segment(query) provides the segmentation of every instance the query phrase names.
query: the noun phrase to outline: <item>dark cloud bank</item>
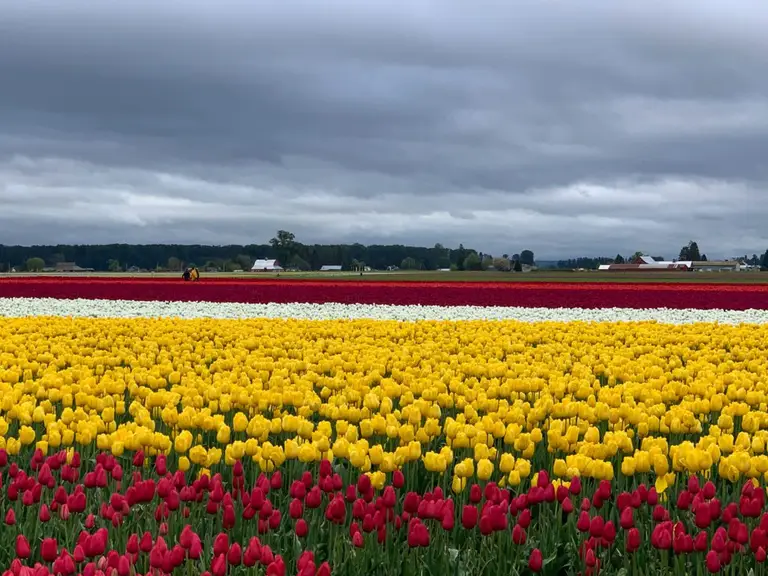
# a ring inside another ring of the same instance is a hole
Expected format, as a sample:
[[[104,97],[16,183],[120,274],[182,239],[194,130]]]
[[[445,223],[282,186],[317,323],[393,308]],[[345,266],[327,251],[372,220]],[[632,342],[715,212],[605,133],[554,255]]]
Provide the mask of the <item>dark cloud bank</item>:
[[[669,255],[692,237],[711,255],[725,256],[768,249],[768,162],[768,2],[746,1],[609,2],[605,0],[423,1],[356,2],[351,0],[262,2],[224,0],[220,2],[120,0],[108,3],[9,0],[0,9],[0,229],[1,243],[170,242],[225,244],[266,241],[278,227],[290,229],[304,242],[462,243],[499,254],[531,247],[541,258],[644,250]]]

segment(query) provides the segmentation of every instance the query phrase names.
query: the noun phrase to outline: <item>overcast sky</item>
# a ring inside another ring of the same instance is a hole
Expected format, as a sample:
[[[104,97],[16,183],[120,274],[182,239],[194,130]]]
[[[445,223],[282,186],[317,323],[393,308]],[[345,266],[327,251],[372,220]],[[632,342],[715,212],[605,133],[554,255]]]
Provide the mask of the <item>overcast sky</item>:
[[[767,0],[431,0],[216,0],[111,0],[2,0],[0,22],[0,244],[129,242],[246,243],[266,242],[278,228],[292,230],[300,241],[464,245],[498,254],[531,248],[539,258],[627,253],[639,250],[671,257],[691,238],[711,257],[766,251],[768,244],[768,6]]]

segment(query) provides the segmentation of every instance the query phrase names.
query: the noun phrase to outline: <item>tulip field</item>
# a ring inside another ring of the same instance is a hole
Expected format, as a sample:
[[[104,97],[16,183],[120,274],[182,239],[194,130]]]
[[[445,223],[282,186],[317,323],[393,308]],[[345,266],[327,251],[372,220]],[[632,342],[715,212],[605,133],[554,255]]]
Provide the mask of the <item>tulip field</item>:
[[[765,574],[768,540],[768,285],[419,283],[302,281],[261,281],[27,277],[0,279],[0,536],[0,574],[19,576],[363,575],[400,576]]]

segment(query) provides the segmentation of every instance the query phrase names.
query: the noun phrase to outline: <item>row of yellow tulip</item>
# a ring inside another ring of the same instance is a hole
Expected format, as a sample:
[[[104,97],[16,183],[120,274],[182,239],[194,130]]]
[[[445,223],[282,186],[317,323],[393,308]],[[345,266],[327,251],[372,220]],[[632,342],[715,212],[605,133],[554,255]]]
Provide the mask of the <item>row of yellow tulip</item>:
[[[343,458],[361,470],[389,472],[408,462],[421,461],[429,472],[452,472],[459,483],[469,477],[498,478],[513,484],[528,476],[537,453],[551,460],[556,476],[580,475],[601,478],[651,472],[661,479],[682,471],[719,474],[730,479],[768,474],[768,328],[753,326],[550,323],[249,320],[113,320],[33,318],[6,320],[0,327],[0,446],[12,454],[33,443],[43,450],[90,444],[118,455],[126,451],[177,452],[183,465],[207,466],[249,457],[268,470],[288,460],[316,461],[324,457]]]

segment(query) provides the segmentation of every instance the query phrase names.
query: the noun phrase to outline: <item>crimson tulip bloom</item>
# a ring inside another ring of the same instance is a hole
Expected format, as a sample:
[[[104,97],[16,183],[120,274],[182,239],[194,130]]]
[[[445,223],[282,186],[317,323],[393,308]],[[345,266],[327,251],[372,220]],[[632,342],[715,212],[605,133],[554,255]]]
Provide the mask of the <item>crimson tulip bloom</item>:
[[[705,529],[709,527],[711,523],[711,515],[710,511],[711,509],[709,504],[701,504],[696,507],[694,517],[694,522],[696,526],[700,529]]]
[[[626,507],[621,511],[619,523],[621,527],[626,530],[634,526],[633,511],[633,507]]]
[[[58,547],[57,542],[55,538],[44,538],[42,541],[40,551],[42,559],[46,562],[53,562],[57,558],[58,554]]]
[[[409,547],[427,547],[430,542],[430,535],[427,527],[418,518],[414,518],[409,522],[407,540]]]
[[[462,509],[461,522],[462,526],[467,530],[472,529],[477,525],[478,517],[478,510],[476,506],[469,505],[465,505]]]
[[[226,576],[227,568],[226,559],[224,553],[215,557],[211,565],[211,572],[212,576]]]
[[[213,553],[214,557],[224,555],[228,552],[229,548],[229,539],[227,534],[222,532],[217,535],[214,540],[213,545]]]
[[[139,540],[137,534],[134,533],[129,536],[126,546],[126,551],[130,554],[137,554],[139,551]]]
[[[364,540],[363,536],[361,532],[358,531],[353,534],[352,539],[352,544],[356,547],[361,549],[364,545]]]
[[[242,557],[242,551],[240,546],[238,543],[234,543],[229,549],[227,553],[227,563],[233,566],[237,566],[241,563]]]
[[[30,545],[28,541],[25,536],[21,535],[17,535],[15,543],[15,552],[17,558],[24,559],[28,559],[31,553]]]
[[[300,518],[303,514],[303,506],[302,502],[298,498],[294,498],[291,502],[289,506],[289,515],[292,519],[296,519]]]
[[[523,529],[527,529],[530,525],[531,521],[531,513],[530,509],[524,509],[520,514],[518,518],[517,522]]]
[[[640,548],[641,538],[640,533],[638,529],[633,527],[628,530],[626,538],[626,548],[627,552],[631,553],[636,551]]]
[[[609,521],[604,524],[602,535],[603,540],[609,544],[612,544],[615,539],[616,535],[616,528],[613,521]]]
[[[372,486],[370,477],[366,474],[362,474],[358,479],[357,484],[357,489],[360,495],[366,494],[370,491]]]
[[[694,541],[694,545],[693,547],[695,551],[699,552],[703,552],[707,550],[708,544],[708,535],[704,530],[695,537]]]
[[[590,523],[589,532],[590,536],[596,538],[600,538],[603,536],[603,532],[605,524],[604,519],[600,516],[596,516],[591,519]]]
[[[541,551],[537,547],[531,551],[528,563],[528,567],[532,572],[537,573],[542,569],[543,564],[543,560]]]
[[[720,558],[718,554],[715,550],[711,550],[707,553],[705,561],[707,569],[710,573],[716,573],[720,571],[721,565]]]
[[[570,483],[569,490],[572,495],[578,496],[581,492],[582,486],[581,482],[580,477],[576,476],[577,477],[572,478]]]
[[[300,538],[306,537],[308,533],[308,525],[306,521],[302,518],[296,522],[295,531],[296,535]]]
[[[581,532],[587,532],[590,530],[591,522],[588,512],[582,511],[579,516],[577,523],[577,529]]]

